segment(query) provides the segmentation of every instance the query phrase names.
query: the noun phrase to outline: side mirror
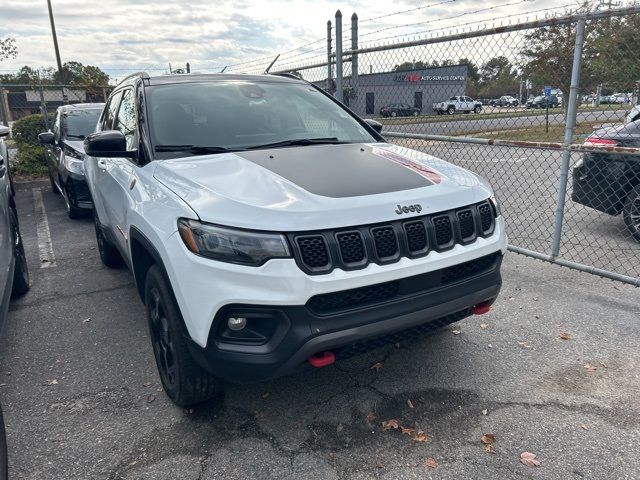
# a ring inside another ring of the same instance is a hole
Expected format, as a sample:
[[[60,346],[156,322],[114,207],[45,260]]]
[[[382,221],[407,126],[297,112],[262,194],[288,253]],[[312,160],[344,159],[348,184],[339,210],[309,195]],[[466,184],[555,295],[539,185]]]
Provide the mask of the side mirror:
[[[7,136],[10,134],[10,130],[9,127],[2,125],[0,125],[0,138],[3,137]]]
[[[370,119],[364,119],[365,123],[366,123],[378,133],[380,134],[382,132],[383,124],[374,120]]]
[[[43,132],[45,133],[40,133],[38,136],[38,142],[44,145],[50,144],[48,145],[53,145],[55,142],[55,137],[54,133],[50,132]]]
[[[94,157],[133,157],[138,153],[134,151],[127,151],[126,146],[126,139],[122,132],[115,130],[108,130],[91,134],[86,137],[84,141],[84,145],[85,153]]]

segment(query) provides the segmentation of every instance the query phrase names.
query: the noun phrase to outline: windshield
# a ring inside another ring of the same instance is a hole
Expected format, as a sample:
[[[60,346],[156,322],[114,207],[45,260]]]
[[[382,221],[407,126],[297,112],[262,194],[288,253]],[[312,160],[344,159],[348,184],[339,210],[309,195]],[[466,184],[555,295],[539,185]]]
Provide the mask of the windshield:
[[[147,89],[147,106],[151,136],[158,158],[169,158],[180,156],[189,151],[188,146],[209,147],[232,150],[238,150],[291,141],[330,139],[331,143],[376,142],[375,138],[347,112],[310,85],[279,82],[219,81],[206,83],[174,84],[152,86]],[[167,152],[167,147],[184,146],[184,151]],[[208,153],[191,150],[191,154]]]
[[[102,109],[85,109],[81,110],[68,111],[64,113],[63,121],[65,134],[66,137],[72,139],[83,139],[88,135],[94,132],[99,118],[102,111]]]

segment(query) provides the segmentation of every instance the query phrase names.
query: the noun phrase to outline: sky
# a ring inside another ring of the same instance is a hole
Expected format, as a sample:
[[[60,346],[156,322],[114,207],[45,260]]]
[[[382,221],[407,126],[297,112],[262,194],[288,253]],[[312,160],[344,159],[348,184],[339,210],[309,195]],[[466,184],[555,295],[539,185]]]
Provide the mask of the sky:
[[[435,34],[434,30],[442,28],[456,30],[471,22],[506,23],[520,19],[542,17],[546,14],[578,6],[571,0],[400,0],[388,1],[356,0],[337,2],[322,0],[175,0],[105,0],[97,1],[65,0],[51,0],[53,8],[62,61],[75,61],[98,66],[115,78],[140,69],[160,73],[168,70],[169,62],[175,68],[190,62],[193,71],[218,71],[227,65],[230,69],[266,65],[278,53],[283,54],[277,65],[286,65],[316,57],[320,61],[326,53],[326,24],[339,8],[343,15],[344,38],[348,40],[351,15],[355,12],[359,15],[361,46]],[[18,58],[0,63],[0,73],[15,71],[21,66],[42,67],[56,66],[46,0],[0,0],[0,38],[11,36],[17,40]]]

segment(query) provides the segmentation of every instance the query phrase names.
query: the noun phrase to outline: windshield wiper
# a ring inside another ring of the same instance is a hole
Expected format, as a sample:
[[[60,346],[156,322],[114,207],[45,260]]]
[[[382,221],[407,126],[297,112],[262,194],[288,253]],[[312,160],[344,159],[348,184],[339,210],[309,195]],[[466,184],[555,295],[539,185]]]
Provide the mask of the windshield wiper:
[[[335,137],[325,137],[323,138],[311,138],[293,139],[287,140],[271,143],[265,144],[246,147],[246,150],[261,149],[273,148],[289,146],[304,146],[308,145],[331,144],[336,144],[351,143],[349,142],[342,141]]]
[[[220,153],[231,152],[239,150],[235,149],[217,146],[193,145],[184,144],[186,145],[155,145],[155,152],[187,152],[195,154]]]
[[[82,140],[83,140],[87,137],[85,135],[67,134],[66,137],[69,138],[76,138]]]

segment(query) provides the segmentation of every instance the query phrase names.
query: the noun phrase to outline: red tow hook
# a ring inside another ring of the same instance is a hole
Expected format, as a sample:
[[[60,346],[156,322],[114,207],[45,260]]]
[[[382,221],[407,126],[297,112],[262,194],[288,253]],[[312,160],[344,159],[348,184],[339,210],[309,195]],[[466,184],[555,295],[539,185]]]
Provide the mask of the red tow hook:
[[[313,367],[320,368],[325,367],[334,363],[335,361],[335,356],[333,352],[329,351],[318,353],[309,358],[308,361]]]
[[[484,302],[479,304],[472,307],[471,309],[471,313],[475,315],[480,315],[488,313],[490,310],[491,306],[489,302]]]

